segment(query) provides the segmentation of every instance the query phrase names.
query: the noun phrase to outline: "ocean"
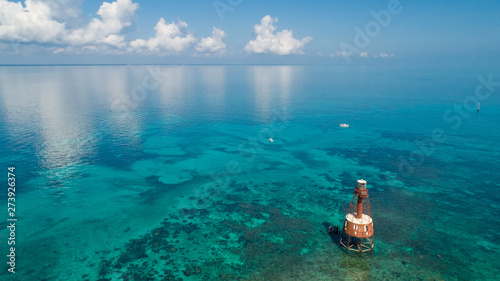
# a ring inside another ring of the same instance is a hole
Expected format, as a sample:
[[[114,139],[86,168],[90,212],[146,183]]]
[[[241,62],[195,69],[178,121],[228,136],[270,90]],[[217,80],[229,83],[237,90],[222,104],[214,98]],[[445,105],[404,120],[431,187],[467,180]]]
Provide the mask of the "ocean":
[[[4,190],[0,195],[5,217],[0,233],[2,265],[0,280],[478,280],[497,280],[500,261],[499,181],[500,99],[500,73],[481,69],[396,65],[146,65],[0,66],[0,167],[3,171]],[[339,236],[328,236],[328,225],[342,226],[358,179],[367,180],[374,227],[374,254],[347,253],[339,245]],[[8,239],[15,232],[15,274],[10,273]],[[8,195],[8,177],[15,177],[15,194]],[[15,198],[15,213],[9,216],[7,197]],[[8,228],[12,218],[16,218],[14,231]],[[349,128],[340,128],[339,123],[349,123]]]

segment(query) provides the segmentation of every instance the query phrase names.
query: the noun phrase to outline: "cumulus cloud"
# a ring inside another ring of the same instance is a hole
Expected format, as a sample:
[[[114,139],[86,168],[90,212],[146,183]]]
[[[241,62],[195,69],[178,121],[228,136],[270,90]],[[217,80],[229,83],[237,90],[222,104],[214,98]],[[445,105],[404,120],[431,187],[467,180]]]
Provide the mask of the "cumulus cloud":
[[[175,54],[180,53],[190,47],[197,39],[192,34],[185,31],[187,28],[187,23],[179,20],[177,23],[173,22],[167,24],[163,17],[161,18],[155,27],[156,36],[147,40],[139,39],[130,42],[130,50],[133,51],[146,53],[171,54]]]
[[[254,32],[256,36],[256,40],[251,40],[245,47],[245,51],[248,53],[253,53],[257,54],[268,53],[281,55],[300,54],[304,54],[303,48],[308,43],[313,39],[310,37],[306,37],[301,40],[294,38],[292,31],[286,30],[274,33],[277,27],[273,24],[279,20],[276,18],[272,18],[269,14],[261,19],[261,23],[254,26]]]
[[[100,19],[94,18],[88,25],[83,28],[77,29],[72,31],[65,37],[65,41],[72,45],[80,46],[89,44],[96,45],[104,44],[107,45],[120,48],[126,46],[125,40],[125,36],[120,34],[125,29],[133,25],[134,14],[138,7],[138,4],[134,3],[130,0],[118,0],[111,3],[105,2],[103,3],[97,13],[100,17]]]
[[[361,51],[360,56],[365,58],[368,57],[368,53],[366,52],[362,52]]]
[[[196,47],[196,51],[201,53],[212,54],[222,54],[224,53],[226,49],[226,45],[222,40],[225,36],[226,38],[226,33],[222,30],[215,27],[213,27],[212,36],[213,37],[209,37],[203,38],[198,43]]]
[[[51,10],[48,4],[40,1],[26,0],[24,8],[21,2],[11,2],[4,0],[0,0],[0,40],[25,43],[38,43],[61,42],[66,29],[65,24],[56,21],[51,17],[55,15]]]
[[[0,40],[25,43],[43,43],[62,46],[69,46],[68,50],[75,50],[74,46],[79,46],[89,50],[110,47],[122,47],[126,45],[124,41],[125,37],[120,33],[126,28],[132,26],[135,11],[139,5],[129,0],[117,0],[111,3],[104,2],[97,13],[101,19],[95,18],[86,26],[78,29],[68,30],[65,22],[60,22],[56,20],[71,17],[79,17],[80,9],[76,5],[79,1],[60,0],[56,1],[25,0],[25,7],[19,2],[11,2],[4,0],[0,0]],[[64,47],[56,49],[56,52],[65,51]]]

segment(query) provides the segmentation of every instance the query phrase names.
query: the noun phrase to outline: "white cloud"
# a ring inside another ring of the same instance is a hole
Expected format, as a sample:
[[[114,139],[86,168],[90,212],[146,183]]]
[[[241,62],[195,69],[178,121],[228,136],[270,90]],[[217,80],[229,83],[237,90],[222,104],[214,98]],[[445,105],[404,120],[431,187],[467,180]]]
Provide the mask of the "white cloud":
[[[113,22],[115,21],[120,23],[124,26],[129,26],[132,24],[132,20],[135,12],[139,5],[136,3],[134,3],[130,0],[117,0],[111,3],[105,2],[103,3],[97,13],[99,15],[100,15],[104,22]]]
[[[72,31],[65,37],[65,41],[71,45],[78,46],[90,44],[93,45],[98,45],[102,44],[120,48],[126,46],[125,40],[125,36],[120,34],[124,29],[132,26],[134,18],[134,14],[138,7],[138,3],[134,3],[130,0],[117,0],[111,3],[105,2],[103,3],[97,13],[101,19],[94,18],[86,27],[78,29]]]
[[[177,23],[173,22],[167,24],[163,17],[161,18],[155,27],[156,36],[147,40],[139,39],[130,42],[130,51],[140,52],[150,54],[156,53],[157,54],[177,54],[183,52],[193,44],[197,39],[191,34],[183,30],[187,28],[187,23],[179,20]]]
[[[347,52],[344,52],[338,51],[334,54],[331,54],[330,57],[344,57],[348,56]]]
[[[336,53],[330,55],[330,57],[334,58],[335,57],[347,57],[351,56],[346,52],[338,51],[336,51]],[[378,54],[371,55],[371,57],[376,58],[385,58],[394,57],[394,54],[380,53]],[[359,57],[368,58],[369,56],[370,55],[366,52],[363,52],[359,53]]]
[[[67,46],[78,46],[88,50],[104,50],[110,47],[119,48],[126,46],[125,37],[121,34],[124,29],[132,26],[135,12],[139,5],[129,0],[117,0],[111,3],[104,2],[97,13],[101,19],[93,18],[87,26],[78,29],[68,30],[65,22],[61,22],[55,19],[65,19],[79,16],[80,12],[79,6],[80,0],[73,1],[69,0],[25,0],[25,7],[19,2],[11,2],[4,0],[0,0],[0,40],[25,43],[38,43],[63,46],[54,51],[58,53],[68,49],[72,51],[76,49]]]
[[[256,40],[251,40],[245,47],[245,51],[249,53],[254,53],[258,54],[267,53],[282,55],[297,54],[304,54],[303,48],[308,43],[313,39],[310,37],[306,37],[300,40],[294,38],[292,31],[286,30],[281,31],[274,34],[276,27],[272,24],[278,21],[277,18],[272,18],[269,14],[261,19],[261,23],[254,26],[254,31],[256,36]]]
[[[225,36],[226,38],[226,33],[222,30],[215,27],[213,27],[212,36],[213,37],[206,37],[201,39],[198,43],[196,47],[197,52],[209,54],[222,54],[224,53],[226,49],[226,45],[222,40]]]
[[[4,0],[0,0],[0,40],[27,43],[38,43],[61,42],[63,34],[65,33],[65,24],[53,20],[54,12],[52,12],[48,4],[40,1],[26,0],[25,7],[19,2],[12,2]]]
[[[381,53],[373,55],[373,57],[377,58],[375,57],[385,58],[390,57],[394,57],[394,55],[392,54],[388,55],[390,54],[384,53]]]

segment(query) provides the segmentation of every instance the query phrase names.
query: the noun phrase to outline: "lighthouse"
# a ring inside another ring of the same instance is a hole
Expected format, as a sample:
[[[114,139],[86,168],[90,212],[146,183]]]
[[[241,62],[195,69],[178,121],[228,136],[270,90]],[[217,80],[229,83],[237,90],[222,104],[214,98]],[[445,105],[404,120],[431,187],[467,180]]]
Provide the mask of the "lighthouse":
[[[373,236],[374,231],[373,228],[373,221],[371,215],[368,192],[365,180],[362,179],[357,181],[357,185],[354,191],[351,201],[348,213],[345,218],[342,236],[340,242],[341,246],[345,247],[348,251],[355,251],[361,253],[369,251],[373,254],[374,243]]]

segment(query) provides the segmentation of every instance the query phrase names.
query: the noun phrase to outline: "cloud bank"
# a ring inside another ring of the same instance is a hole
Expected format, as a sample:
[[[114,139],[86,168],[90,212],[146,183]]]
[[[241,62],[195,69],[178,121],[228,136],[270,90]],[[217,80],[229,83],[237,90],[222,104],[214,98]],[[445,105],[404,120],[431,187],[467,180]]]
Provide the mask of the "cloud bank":
[[[0,41],[10,43],[37,44],[56,53],[68,52],[75,53],[86,52],[117,53],[134,53],[163,55],[178,54],[188,50],[197,42],[196,53],[222,53],[225,49],[225,43],[221,40],[225,36],[225,32],[214,27],[212,37],[203,38],[199,41],[194,35],[186,31],[187,23],[182,21],[167,23],[164,18],[160,19],[154,29],[156,33],[155,37],[147,39],[137,39],[130,42],[126,41],[126,33],[134,29],[135,13],[140,6],[130,0],[117,0],[110,3],[104,1],[97,12],[98,17],[92,18],[88,24],[75,28],[69,28],[68,20],[79,18],[81,13],[80,6],[83,0],[27,0],[23,3],[0,0]]]
[[[254,32],[256,36],[256,40],[251,40],[245,47],[246,53],[262,54],[266,53],[271,54],[284,55],[297,54],[301,55],[304,54],[303,48],[308,43],[313,39],[310,37],[306,37],[301,40],[293,38],[293,31],[285,30],[275,33],[276,28],[273,24],[279,20],[276,18],[272,18],[269,14],[261,19],[261,23],[254,26]]]
[[[21,0],[0,0],[0,48],[7,50],[12,46],[16,53],[19,46],[28,52],[40,48],[55,53],[90,53],[113,54],[170,55],[222,55],[226,53],[226,44],[223,39],[227,36],[225,31],[213,26],[211,36],[198,39],[188,28],[188,24],[181,20],[168,22],[161,17],[154,28],[155,36],[148,38],[131,39],[127,37],[128,32],[135,30],[136,13],[140,5],[130,0],[116,0],[112,2],[103,2],[93,18],[88,23],[82,23],[81,8],[82,0],[26,0],[22,2],[13,2]],[[286,30],[277,31],[276,24],[279,19],[266,15],[261,20],[259,24],[254,25],[254,39],[249,41],[244,48],[245,52],[249,54],[303,55],[305,47],[312,39],[311,37],[295,38],[291,30]],[[385,53],[371,54],[360,52],[359,57],[391,58],[395,55]],[[347,53],[339,51],[329,57],[348,57]]]
[[[380,53],[379,54],[375,54],[371,55],[372,58],[392,58],[396,56],[394,54]],[[337,51],[336,53],[330,55],[330,57],[348,57],[351,55],[346,52],[341,51]],[[361,52],[359,55],[360,57],[365,58],[369,58],[370,56],[368,53],[366,52]]]

